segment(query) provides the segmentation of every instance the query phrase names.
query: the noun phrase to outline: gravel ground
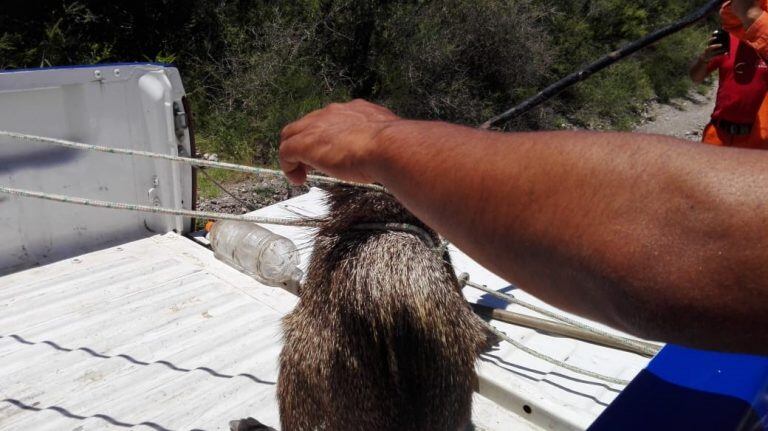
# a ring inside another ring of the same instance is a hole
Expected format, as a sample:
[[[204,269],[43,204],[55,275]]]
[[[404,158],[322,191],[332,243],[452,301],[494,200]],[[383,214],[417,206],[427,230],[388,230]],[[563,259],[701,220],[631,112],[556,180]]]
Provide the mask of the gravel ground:
[[[670,104],[652,104],[648,110],[648,121],[636,128],[636,132],[668,135],[687,140],[700,141],[702,131],[708,123],[715,104],[715,92],[714,87],[708,94],[704,95],[693,92],[686,98],[673,100]]]
[[[251,209],[242,203],[222,192],[218,197],[208,199],[198,198],[198,210],[238,214],[248,212],[253,209],[265,207],[305,193],[310,189],[304,186],[298,187],[290,186],[286,181],[275,178],[260,178],[254,177],[245,181],[224,184],[225,188],[239,199],[251,206]]]
[[[708,95],[701,95],[693,92],[686,98],[673,100],[670,104],[650,103],[646,111],[644,123],[636,128],[635,132],[669,135],[698,142],[701,138],[701,132],[709,120],[710,115],[714,108],[714,88]],[[259,208],[270,205],[307,192],[309,188],[304,186],[300,187],[289,186],[287,182],[276,178],[259,179],[255,177],[244,181],[224,184],[226,188],[239,199],[245,202],[253,208]],[[207,199],[198,198],[198,210],[231,213],[243,213],[248,212],[249,208],[228,195],[221,193],[219,197]]]

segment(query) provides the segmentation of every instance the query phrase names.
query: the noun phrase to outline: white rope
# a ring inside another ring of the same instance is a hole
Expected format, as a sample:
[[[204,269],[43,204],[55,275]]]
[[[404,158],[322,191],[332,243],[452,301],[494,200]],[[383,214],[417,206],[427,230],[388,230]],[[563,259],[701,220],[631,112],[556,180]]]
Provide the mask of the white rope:
[[[578,328],[607,338],[621,345],[626,346],[644,353],[648,356],[654,356],[660,351],[661,347],[654,344],[615,335],[577,321],[561,314],[554,312],[519,299],[513,296],[496,291],[485,286],[470,281],[468,275],[466,273],[459,275],[459,281],[465,285],[475,288],[503,301],[520,306]]]
[[[21,197],[32,198],[93,207],[141,212],[206,219],[242,221],[276,225],[304,227],[319,227],[319,222],[314,220],[281,218],[265,217],[249,215],[239,215],[223,213],[179,209],[113,202],[82,198],[63,195],[31,191],[0,186],[0,193]]]
[[[25,190],[0,186],[0,193],[21,197],[39,199],[57,202],[102,208],[151,213],[204,219],[241,221],[276,225],[300,227],[322,227],[323,223],[319,220],[313,219],[301,219],[266,217],[250,215],[239,215],[223,213],[179,209],[105,201],[55,194]],[[405,223],[362,223],[351,227],[356,230],[369,230],[398,231],[418,236],[428,245],[432,245],[439,250],[432,236],[428,231],[420,227]]]
[[[236,164],[156,153],[146,151],[105,147],[94,145],[47,137],[4,131],[0,130],[0,135],[16,139],[52,144],[60,147],[86,151],[91,151],[168,160],[176,162],[186,163],[193,166],[215,168],[246,173],[256,175],[265,175],[285,178],[282,171]],[[307,180],[320,183],[352,186],[386,192],[384,187],[376,185],[355,183],[327,177],[314,175],[308,175]]]
[[[607,382],[625,386],[629,384],[629,381],[597,373],[578,367],[569,364],[546,355],[528,347],[521,343],[513,339],[499,330],[494,326],[482,320],[480,321],[488,330],[501,339],[511,344],[520,350],[534,357],[568,370],[579,374],[601,380]]]

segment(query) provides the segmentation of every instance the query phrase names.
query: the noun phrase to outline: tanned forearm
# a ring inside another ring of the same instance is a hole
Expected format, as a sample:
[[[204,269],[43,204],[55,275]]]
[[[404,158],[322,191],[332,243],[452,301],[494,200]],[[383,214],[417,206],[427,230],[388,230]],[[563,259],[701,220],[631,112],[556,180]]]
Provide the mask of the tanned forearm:
[[[293,184],[302,184],[311,168],[349,181],[382,183],[415,214],[486,267],[533,294],[557,306],[644,337],[698,347],[768,354],[768,219],[768,152],[705,146],[660,136],[610,133],[565,132],[502,134],[441,123],[403,120],[385,108],[360,100],[342,104],[333,104],[284,127],[280,151],[281,167]]]
[[[659,136],[565,132],[506,134],[487,132],[442,123],[399,121],[379,132],[367,160],[366,172],[393,192],[410,210],[486,267],[553,305],[606,323],[641,336],[698,347],[768,353],[768,185],[768,154],[703,146]]]
[[[707,64],[703,57],[699,57],[691,66],[689,71],[689,75],[691,79],[694,83],[699,84],[705,80],[708,75]]]

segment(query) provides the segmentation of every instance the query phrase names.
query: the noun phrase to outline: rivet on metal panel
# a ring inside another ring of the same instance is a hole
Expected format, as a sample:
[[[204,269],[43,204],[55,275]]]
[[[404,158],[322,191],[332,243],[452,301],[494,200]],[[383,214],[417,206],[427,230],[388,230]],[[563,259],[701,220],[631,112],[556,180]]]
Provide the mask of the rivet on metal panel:
[[[183,109],[182,103],[177,101],[173,103],[173,111],[175,130],[177,137],[181,139],[184,135],[184,131],[189,128],[186,114]]]
[[[120,73],[121,73],[119,68],[115,68],[113,72],[115,77],[120,77]]]
[[[94,74],[95,79],[100,80],[104,79],[103,78],[103,75],[101,71],[102,70],[96,70],[95,69]]]

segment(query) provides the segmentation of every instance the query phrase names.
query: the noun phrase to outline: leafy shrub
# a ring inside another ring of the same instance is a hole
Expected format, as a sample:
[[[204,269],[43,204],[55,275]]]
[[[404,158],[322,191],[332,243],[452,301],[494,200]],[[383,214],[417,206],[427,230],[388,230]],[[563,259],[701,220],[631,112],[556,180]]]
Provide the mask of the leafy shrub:
[[[507,1],[481,0],[470,2],[458,0],[434,2],[416,7],[400,8],[385,21],[377,42],[378,54],[373,70],[379,76],[378,98],[401,114],[420,118],[439,119],[476,125],[496,114],[501,109],[530,94],[548,77],[551,58],[547,35],[539,21],[538,12],[529,1]]]
[[[360,97],[384,103],[403,116],[451,121],[475,125],[534,94],[539,88],[700,5],[702,0],[451,0],[300,0],[289,2],[270,0],[138,0],[127,2],[106,2],[98,0],[41,0],[37,2],[5,0],[0,11],[0,69],[121,61],[150,61],[173,62],[179,67],[196,114],[200,150],[218,153],[223,160],[274,164],[280,129],[287,123],[330,102]],[[710,22],[675,36],[589,79],[507,126],[511,129],[541,129],[573,124],[591,128],[630,128],[646,100],[656,97],[665,100],[688,92],[687,68],[689,60],[703,47]]]

